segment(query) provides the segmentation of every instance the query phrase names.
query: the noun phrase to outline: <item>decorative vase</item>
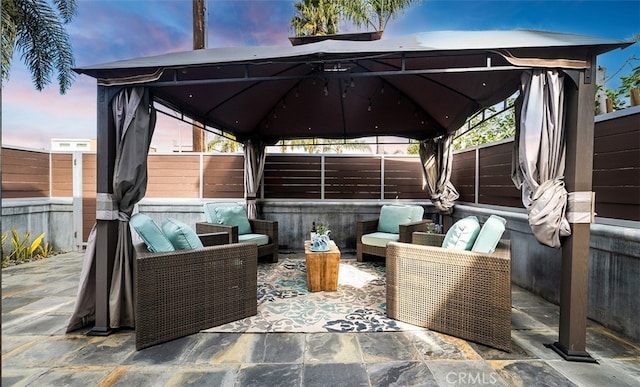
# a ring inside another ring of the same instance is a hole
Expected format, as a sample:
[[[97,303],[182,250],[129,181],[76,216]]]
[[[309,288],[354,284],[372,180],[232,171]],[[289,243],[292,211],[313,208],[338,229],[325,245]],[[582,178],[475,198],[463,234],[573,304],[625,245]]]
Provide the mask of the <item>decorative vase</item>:
[[[312,242],[311,246],[311,250],[314,251],[327,251],[330,249],[329,245],[330,239],[328,234],[318,234],[314,235],[311,241]]]

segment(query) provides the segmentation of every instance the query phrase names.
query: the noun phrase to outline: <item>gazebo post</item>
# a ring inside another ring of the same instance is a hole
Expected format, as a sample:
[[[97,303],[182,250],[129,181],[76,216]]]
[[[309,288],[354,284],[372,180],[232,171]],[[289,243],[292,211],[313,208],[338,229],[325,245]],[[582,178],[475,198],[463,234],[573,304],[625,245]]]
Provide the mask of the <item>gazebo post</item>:
[[[573,234],[565,239],[562,246],[559,335],[559,341],[551,344],[551,348],[566,360],[581,362],[596,362],[586,351],[586,323],[587,317],[590,235],[590,222],[578,223],[568,217]],[[567,192],[592,192],[594,135],[595,73],[595,57],[587,58],[591,66],[584,71],[566,73],[576,76],[571,83],[568,78],[565,83],[566,105],[566,158],[565,181]],[[568,207],[568,213],[572,210]]]
[[[110,101],[120,88],[97,86],[97,172],[96,223],[95,283],[96,287],[95,324],[88,335],[104,336],[109,335],[112,331],[109,325],[109,294],[118,236],[118,221],[103,215],[113,214],[113,208],[110,208],[108,199],[113,193],[113,176],[115,164],[116,148],[115,132],[109,130],[113,125],[113,116],[110,110]]]

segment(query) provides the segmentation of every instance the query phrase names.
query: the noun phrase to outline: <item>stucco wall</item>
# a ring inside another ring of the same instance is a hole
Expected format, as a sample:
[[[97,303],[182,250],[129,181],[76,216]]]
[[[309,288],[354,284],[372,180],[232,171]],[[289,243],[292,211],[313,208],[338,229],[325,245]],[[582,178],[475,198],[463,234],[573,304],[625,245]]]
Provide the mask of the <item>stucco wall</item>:
[[[588,317],[627,336],[636,342],[640,342],[640,326],[638,319],[640,312],[640,230],[634,223],[627,226],[618,226],[595,224],[591,226],[589,273]],[[329,223],[333,238],[343,251],[355,251],[355,220],[377,218],[382,204],[399,203],[395,201],[352,202],[348,201],[291,201],[261,200],[258,206],[262,218],[279,221],[279,243],[281,251],[301,251],[313,221]],[[492,208],[470,205],[456,205],[451,222],[469,215],[476,215],[482,223],[493,213],[507,218],[507,228],[505,237],[511,240],[512,256],[512,282],[555,303],[559,303],[561,260],[561,251],[540,245],[531,233],[524,210],[505,208]],[[46,231],[46,238],[58,252],[75,250],[72,198],[53,198],[49,199],[19,199],[3,201],[2,216],[3,232],[14,226],[21,234],[29,230],[34,236]],[[159,223],[167,217],[173,217],[190,225],[205,220],[201,205],[211,200],[201,199],[143,199],[138,205],[138,211],[148,214]],[[422,202],[426,218],[439,219],[430,203]]]
[[[56,252],[63,252],[76,250],[73,232],[73,207],[71,198],[36,198],[32,199],[6,199],[2,201],[2,233],[9,231],[14,227],[21,237],[27,232],[31,233],[30,241],[44,232],[45,234],[44,241],[50,243]],[[9,240],[5,241],[5,247],[11,247]]]

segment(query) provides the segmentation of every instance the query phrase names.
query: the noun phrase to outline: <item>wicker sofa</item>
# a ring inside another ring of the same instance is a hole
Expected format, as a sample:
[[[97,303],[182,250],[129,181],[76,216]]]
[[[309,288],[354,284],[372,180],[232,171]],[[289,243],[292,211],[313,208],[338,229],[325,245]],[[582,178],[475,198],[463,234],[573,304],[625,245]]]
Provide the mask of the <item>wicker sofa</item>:
[[[195,333],[205,329],[251,316],[257,314],[257,247],[255,243],[244,243],[228,244],[228,235],[223,233],[198,236],[206,247],[193,250],[182,250],[165,253],[150,253],[144,243],[134,244],[135,268],[135,284],[136,346],[137,350]]]
[[[478,253],[440,248],[445,235],[418,232],[413,234],[412,243],[389,242],[386,253],[387,289],[387,316],[394,319],[473,341],[506,351],[511,351],[511,268],[510,241],[502,239],[492,254]]]

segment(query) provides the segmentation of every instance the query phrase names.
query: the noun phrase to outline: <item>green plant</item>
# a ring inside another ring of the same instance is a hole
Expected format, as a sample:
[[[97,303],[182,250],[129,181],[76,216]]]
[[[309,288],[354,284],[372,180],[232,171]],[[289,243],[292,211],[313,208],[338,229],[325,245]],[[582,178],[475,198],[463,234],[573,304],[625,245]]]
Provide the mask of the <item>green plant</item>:
[[[2,236],[1,255],[2,263],[3,267],[9,260],[9,256],[5,256],[5,242],[8,237],[8,232],[5,232]]]
[[[5,255],[5,242],[8,237],[8,232],[2,235],[2,265],[5,266],[11,262],[20,263],[24,262],[37,256],[43,257],[47,257],[52,254],[53,250],[51,245],[48,243],[42,244],[44,239],[45,233],[42,233],[31,242],[28,242],[32,233],[26,232],[22,237],[15,228],[11,228],[11,241],[12,249],[11,253]]]
[[[53,252],[53,247],[47,242],[43,244],[45,245],[39,245],[37,249],[37,253],[40,257],[45,258],[49,257]]]
[[[614,111],[620,110],[625,108],[625,102],[621,100],[621,96],[622,97],[624,92],[623,91],[619,89],[616,91],[610,89],[606,89],[605,92],[607,96],[607,98],[611,101],[612,107]]]
[[[319,235],[325,235],[329,229],[328,228],[328,224],[320,223],[318,223],[316,227],[317,233]]]
[[[25,233],[23,238],[21,238],[16,229],[12,227],[11,231],[12,235],[11,242],[13,250],[9,256],[9,260],[20,262],[24,261],[27,257],[27,253],[28,249],[27,245],[30,234],[29,232]]]

